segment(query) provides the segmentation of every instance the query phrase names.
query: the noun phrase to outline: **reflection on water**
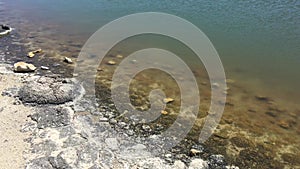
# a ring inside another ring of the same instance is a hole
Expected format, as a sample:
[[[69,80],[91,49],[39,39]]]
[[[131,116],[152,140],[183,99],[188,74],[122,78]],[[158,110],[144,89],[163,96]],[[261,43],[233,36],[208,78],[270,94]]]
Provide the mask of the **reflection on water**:
[[[267,160],[258,164],[264,163],[266,167],[281,165],[285,163],[300,165],[295,157],[299,157],[300,127],[299,120],[300,110],[299,103],[300,91],[296,89],[300,84],[299,71],[300,55],[300,11],[300,1],[295,0],[283,1],[254,1],[248,0],[239,2],[227,0],[216,2],[207,0],[193,1],[176,1],[166,0],[153,2],[128,0],[125,5],[123,1],[93,0],[82,1],[76,0],[55,1],[13,0],[0,0],[0,11],[1,17],[0,22],[5,22],[16,28],[15,32],[19,33],[21,41],[29,51],[41,47],[47,54],[40,59],[56,58],[60,60],[65,56],[76,58],[81,47],[90,35],[99,28],[108,22],[125,15],[138,12],[153,11],[165,12],[185,18],[199,27],[210,39],[218,51],[222,61],[228,78],[232,79],[228,85],[228,98],[223,118],[217,132],[207,144],[214,148],[219,153],[226,154],[237,163],[245,162],[240,166],[250,166],[252,161],[246,158],[251,156],[251,152],[258,152],[257,158],[280,160],[280,164],[268,164]],[[195,127],[191,133],[192,138],[200,127],[207,112],[210,102],[210,87],[206,72],[200,61],[195,59],[192,52],[186,49],[176,42],[156,36],[145,36],[132,38],[116,46],[107,57],[105,61],[113,59],[118,63],[123,59],[114,57],[119,53],[126,56],[134,50],[150,47],[161,47],[180,55],[191,67],[197,78],[201,99],[200,114]],[[180,104],[175,82],[163,73],[144,72],[138,75],[132,85],[132,93],[140,97],[135,99],[135,105],[142,107],[148,104],[145,98],[153,86],[164,88],[167,94],[176,100],[167,110],[172,115],[177,113]],[[109,86],[112,74],[116,66],[101,64],[103,71],[99,72],[100,82]],[[71,72],[63,70],[65,65],[62,65],[56,73],[67,74]],[[158,79],[164,79],[163,83]]]

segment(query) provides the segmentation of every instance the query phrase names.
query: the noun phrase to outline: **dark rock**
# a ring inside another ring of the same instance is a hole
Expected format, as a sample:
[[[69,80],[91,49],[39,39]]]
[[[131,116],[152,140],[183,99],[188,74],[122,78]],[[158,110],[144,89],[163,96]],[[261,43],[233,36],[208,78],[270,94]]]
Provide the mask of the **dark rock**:
[[[1,28],[4,30],[10,30],[11,28],[9,26],[5,25],[1,25]]]
[[[266,114],[272,117],[277,117],[277,114],[275,112],[271,111],[267,111]]]
[[[52,128],[59,127],[69,125],[70,121],[70,116],[71,112],[70,108],[54,107],[56,108],[49,107],[44,109],[43,109],[39,112],[32,115],[31,114],[31,118],[32,120],[37,122],[37,126],[40,130],[41,129],[48,127],[54,127]]]
[[[215,169],[225,169],[226,164],[224,156],[220,155],[211,155],[209,158],[209,167]]]
[[[230,139],[230,140],[235,146],[243,148],[248,147],[250,147],[251,144],[250,141],[245,138],[239,137],[234,137]]]

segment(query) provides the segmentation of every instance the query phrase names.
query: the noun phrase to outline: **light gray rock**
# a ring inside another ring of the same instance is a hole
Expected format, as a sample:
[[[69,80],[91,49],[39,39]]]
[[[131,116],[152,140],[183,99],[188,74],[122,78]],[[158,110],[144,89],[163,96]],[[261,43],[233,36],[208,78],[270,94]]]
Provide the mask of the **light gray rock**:
[[[70,83],[65,83],[62,81],[51,78],[43,77],[38,80],[28,82],[26,85],[21,88],[19,92],[19,96],[20,100],[26,103],[48,104],[60,104],[71,101],[79,94],[76,92],[80,91],[80,87],[74,84]]]
[[[186,169],[187,167],[186,166],[182,161],[176,160],[173,165],[173,168],[176,169]]]
[[[70,119],[73,113],[71,108],[55,107],[47,107],[47,108],[39,110],[39,111],[41,111],[30,116],[32,120],[37,122],[37,127],[40,129],[47,128],[45,127],[50,127],[54,128],[57,127],[66,126],[70,124]]]
[[[117,139],[115,138],[109,138],[105,139],[105,142],[110,149],[114,150],[118,150],[119,148],[119,143]]]
[[[25,169],[54,169],[52,165],[50,163],[46,157],[41,157],[43,158],[38,158],[31,161],[27,164]]]
[[[201,159],[193,159],[190,164],[189,169],[208,169],[208,163],[205,161]]]

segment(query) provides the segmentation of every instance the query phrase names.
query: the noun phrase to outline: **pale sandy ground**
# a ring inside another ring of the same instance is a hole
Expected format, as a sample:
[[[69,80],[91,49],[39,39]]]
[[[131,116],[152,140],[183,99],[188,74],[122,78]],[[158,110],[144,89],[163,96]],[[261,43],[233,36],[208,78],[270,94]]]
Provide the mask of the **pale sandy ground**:
[[[29,107],[25,107],[22,105],[14,105],[15,99],[7,96],[3,96],[0,94],[0,169],[15,169],[24,168],[25,164],[23,157],[23,152],[30,147],[24,140],[28,134],[20,132],[21,127],[26,121],[28,115],[32,112]],[[0,71],[0,92],[1,94],[4,89],[21,85],[21,78],[13,74],[7,74],[3,75]]]

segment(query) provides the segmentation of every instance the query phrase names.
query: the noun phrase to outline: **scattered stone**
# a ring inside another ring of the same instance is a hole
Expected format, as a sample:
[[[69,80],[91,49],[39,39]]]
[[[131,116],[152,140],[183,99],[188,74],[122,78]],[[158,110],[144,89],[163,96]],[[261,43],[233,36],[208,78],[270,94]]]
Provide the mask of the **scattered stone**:
[[[207,82],[201,82],[201,85],[207,85]]]
[[[102,118],[101,119],[100,117],[99,122],[106,122],[110,119],[104,117]]]
[[[115,61],[111,60],[106,63],[109,65],[115,65],[117,63]]]
[[[193,148],[190,150],[191,155],[193,156],[197,155],[201,153],[201,151]]]
[[[3,107],[0,107],[0,112],[1,112],[5,109]]]
[[[116,58],[122,59],[123,57],[124,56],[119,54],[115,56],[118,57]]]
[[[31,58],[35,56],[35,54],[43,52],[42,51],[42,49],[39,49],[32,51],[27,54],[27,56]]]
[[[32,72],[36,70],[36,68],[33,64],[29,64],[24,62],[18,62],[14,64],[14,71],[17,72],[24,73],[28,72]]]
[[[61,65],[59,63],[55,63],[54,62],[53,67],[57,67]]]
[[[168,103],[170,103],[174,101],[174,99],[172,98],[165,98],[164,97],[163,102],[167,104]]]
[[[217,88],[220,86],[218,83],[214,83],[213,82],[212,87]]]
[[[8,27],[10,26],[4,25],[0,25],[2,30],[0,30],[0,36],[2,36],[8,34],[12,31],[12,28]]]
[[[64,62],[71,64],[73,63],[72,59],[67,57],[65,57],[64,60]]]
[[[226,79],[226,83],[230,84],[235,83],[235,80],[231,79]]]
[[[290,126],[288,122],[284,120],[280,120],[278,123],[278,125],[282,128],[286,129],[290,128]]]
[[[189,169],[208,169],[208,163],[205,161],[201,159],[193,159],[190,164]]]
[[[163,110],[161,112],[162,115],[168,115],[169,113],[167,111]]]
[[[41,66],[41,69],[44,70],[49,70],[50,68],[46,66]]]
[[[259,96],[255,96],[257,100],[264,101],[270,101],[270,99],[268,97],[264,96],[257,95]]]

